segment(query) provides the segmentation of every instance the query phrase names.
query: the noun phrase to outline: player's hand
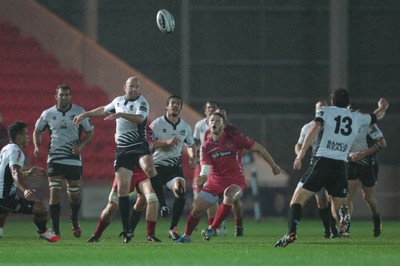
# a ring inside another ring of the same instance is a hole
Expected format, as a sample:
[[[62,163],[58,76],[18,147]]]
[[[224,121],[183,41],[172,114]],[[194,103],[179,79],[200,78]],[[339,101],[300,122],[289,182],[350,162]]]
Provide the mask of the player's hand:
[[[35,148],[34,151],[34,156],[36,157],[40,157],[41,155],[40,149],[39,148]]]
[[[77,155],[79,155],[82,151],[83,147],[80,145],[74,145],[72,149],[72,154]]]
[[[362,152],[351,152],[349,155],[350,158],[352,162],[357,162],[363,159],[364,157],[365,159],[364,153]]]
[[[202,187],[207,180],[207,177],[205,176],[198,175],[197,177],[196,175],[195,182],[196,187]]]
[[[296,158],[293,164],[293,168],[294,170],[298,170],[301,169],[302,165],[301,159],[297,157]]]
[[[83,114],[80,114],[78,115],[73,118],[73,124],[76,126],[80,124],[78,123],[82,122],[80,121],[84,119]]]
[[[25,189],[24,191],[24,195],[25,199],[32,201],[33,201],[37,200],[36,193],[37,192],[33,189]]]
[[[276,175],[280,174],[281,173],[286,173],[285,171],[281,169],[278,165],[274,165],[276,166],[272,167],[273,174]]]
[[[39,178],[46,177],[46,172],[43,168],[35,166],[36,167],[32,167],[27,173],[27,176],[30,178]]]
[[[167,145],[172,146],[177,146],[179,143],[179,139],[175,137],[167,140]]]
[[[378,107],[384,107],[385,110],[387,110],[389,106],[389,105],[388,101],[384,98],[380,98],[380,100],[378,102]]]
[[[160,212],[161,217],[168,217],[170,214],[170,209],[166,206],[162,206]]]

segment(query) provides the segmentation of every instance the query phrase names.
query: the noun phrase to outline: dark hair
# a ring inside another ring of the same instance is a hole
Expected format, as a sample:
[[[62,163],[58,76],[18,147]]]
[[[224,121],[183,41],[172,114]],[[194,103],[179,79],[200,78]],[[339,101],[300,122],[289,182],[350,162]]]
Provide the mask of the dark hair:
[[[212,115],[220,116],[223,120],[225,124],[225,118],[222,114],[218,112],[214,112]]]
[[[347,107],[349,104],[349,94],[347,90],[342,88],[336,88],[338,89],[334,89],[331,95],[331,100],[333,105],[338,107],[347,108]]]
[[[171,99],[176,98],[174,99],[179,99],[181,102],[181,110],[183,106],[183,101],[181,97],[176,95],[172,95],[170,96],[169,96],[166,102],[166,106],[168,106],[170,103]]]
[[[19,134],[26,128],[26,124],[24,122],[20,121],[16,121],[8,127],[8,135],[11,141],[15,141],[18,135]]]
[[[69,86],[65,84],[61,84],[57,86],[56,90],[56,94],[57,94],[59,90],[68,90],[71,94],[71,90]]]
[[[207,110],[206,109],[207,104],[214,105],[215,105],[217,109],[219,106],[218,102],[214,101],[208,101],[206,102],[205,102],[203,106],[203,110]]]

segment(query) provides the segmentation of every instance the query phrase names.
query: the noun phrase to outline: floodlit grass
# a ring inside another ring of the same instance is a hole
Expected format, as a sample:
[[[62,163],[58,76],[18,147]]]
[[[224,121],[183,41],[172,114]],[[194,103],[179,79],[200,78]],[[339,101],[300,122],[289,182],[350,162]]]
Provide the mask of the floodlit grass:
[[[83,233],[81,239],[75,239],[70,232],[70,226],[67,222],[63,223],[61,228],[62,238],[59,242],[53,244],[37,238],[34,233],[34,226],[31,221],[20,221],[10,218],[5,227],[5,237],[0,240],[0,265],[142,265],[163,265],[167,266],[178,265],[239,265],[243,266],[258,265],[361,265],[398,265],[400,258],[400,223],[396,221],[385,221],[382,235],[378,238],[372,237],[372,221],[353,221],[351,228],[351,237],[344,239],[322,239],[322,224],[316,220],[302,220],[298,230],[298,240],[294,243],[285,248],[275,248],[274,244],[286,231],[286,219],[255,221],[248,217],[245,221],[245,237],[237,238],[232,236],[234,231],[232,219],[226,221],[229,232],[228,236],[212,238],[208,243],[201,238],[199,230],[194,232],[191,244],[175,244],[167,236],[169,220],[161,219],[157,226],[157,236],[164,242],[160,243],[147,243],[145,235],[145,225],[142,220],[136,231],[133,242],[124,245],[118,236],[121,226],[120,220],[116,219],[106,231],[99,243],[86,243],[96,226],[97,221],[82,221]],[[183,232],[186,216],[181,221],[180,231]],[[205,219],[200,223],[200,228],[205,227]]]

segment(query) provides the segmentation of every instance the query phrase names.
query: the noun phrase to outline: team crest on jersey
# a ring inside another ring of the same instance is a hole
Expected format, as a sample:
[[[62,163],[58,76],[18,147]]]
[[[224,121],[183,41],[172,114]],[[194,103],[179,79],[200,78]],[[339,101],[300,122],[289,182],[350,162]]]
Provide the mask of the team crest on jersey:
[[[54,115],[52,119],[54,120],[57,120],[57,117],[55,116]]]
[[[184,129],[180,131],[180,135],[185,136],[186,135],[186,131]]]
[[[70,118],[71,122],[73,120],[76,115],[71,115]]]
[[[66,121],[63,120],[60,125],[60,128],[63,129],[67,129],[68,128],[67,125]]]
[[[167,130],[164,128],[162,131],[162,133],[167,133]]]
[[[128,107],[130,111],[133,111],[134,107],[133,105],[129,105],[129,107]]]

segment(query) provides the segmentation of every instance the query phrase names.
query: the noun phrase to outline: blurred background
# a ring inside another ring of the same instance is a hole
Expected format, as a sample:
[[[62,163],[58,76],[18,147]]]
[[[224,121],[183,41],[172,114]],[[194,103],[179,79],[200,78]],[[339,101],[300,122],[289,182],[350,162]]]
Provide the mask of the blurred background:
[[[43,110],[55,104],[54,90],[59,83],[68,83],[72,89],[74,102],[88,109],[106,104],[118,95],[123,94],[122,87],[127,77],[134,75],[141,77],[145,89],[143,93],[150,102],[152,119],[163,114],[165,99],[172,94],[180,95],[184,101],[183,118],[193,126],[203,115],[202,105],[208,100],[215,100],[227,109],[230,122],[267,148],[281,167],[289,174],[273,178],[270,168],[261,166],[256,157],[246,160],[246,175],[249,191],[244,199],[247,215],[254,215],[254,200],[260,200],[262,217],[285,216],[291,195],[303,171],[293,172],[294,148],[302,126],[314,117],[314,105],[316,101],[329,98],[331,88],[343,87],[349,90],[352,101],[358,104],[364,112],[373,112],[380,97],[386,97],[391,104],[385,118],[379,125],[389,146],[379,154],[380,164],[379,182],[376,193],[383,217],[400,218],[399,140],[400,52],[400,1],[394,0],[245,0],[116,0],[36,0],[1,0],[0,5],[0,105],[5,125],[17,119],[26,120],[33,130],[34,123]],[[84,153],[84,165],[85,195],[82,215],[89,218],[98,216],[106,201],[113,174],[112,170],[114,125],[95,118],[95,137]],[[163,34],[158,30],[155,20],[156,12],[164,7],[175,16],[176,28],[172,34]],[[356,198],[354,213],[356,217],[370,217],[370,212],[359,194]],[[304,215],[311,217],[319,215],[312,199]],[[45,166],[45,158],[30,158],[31,163]],[[251,179],[260,187],[258,193],[252,196]],[[191,178],[190,169],[186,169],[187,176]],[[28,156],[33,153],[31,144]]]

